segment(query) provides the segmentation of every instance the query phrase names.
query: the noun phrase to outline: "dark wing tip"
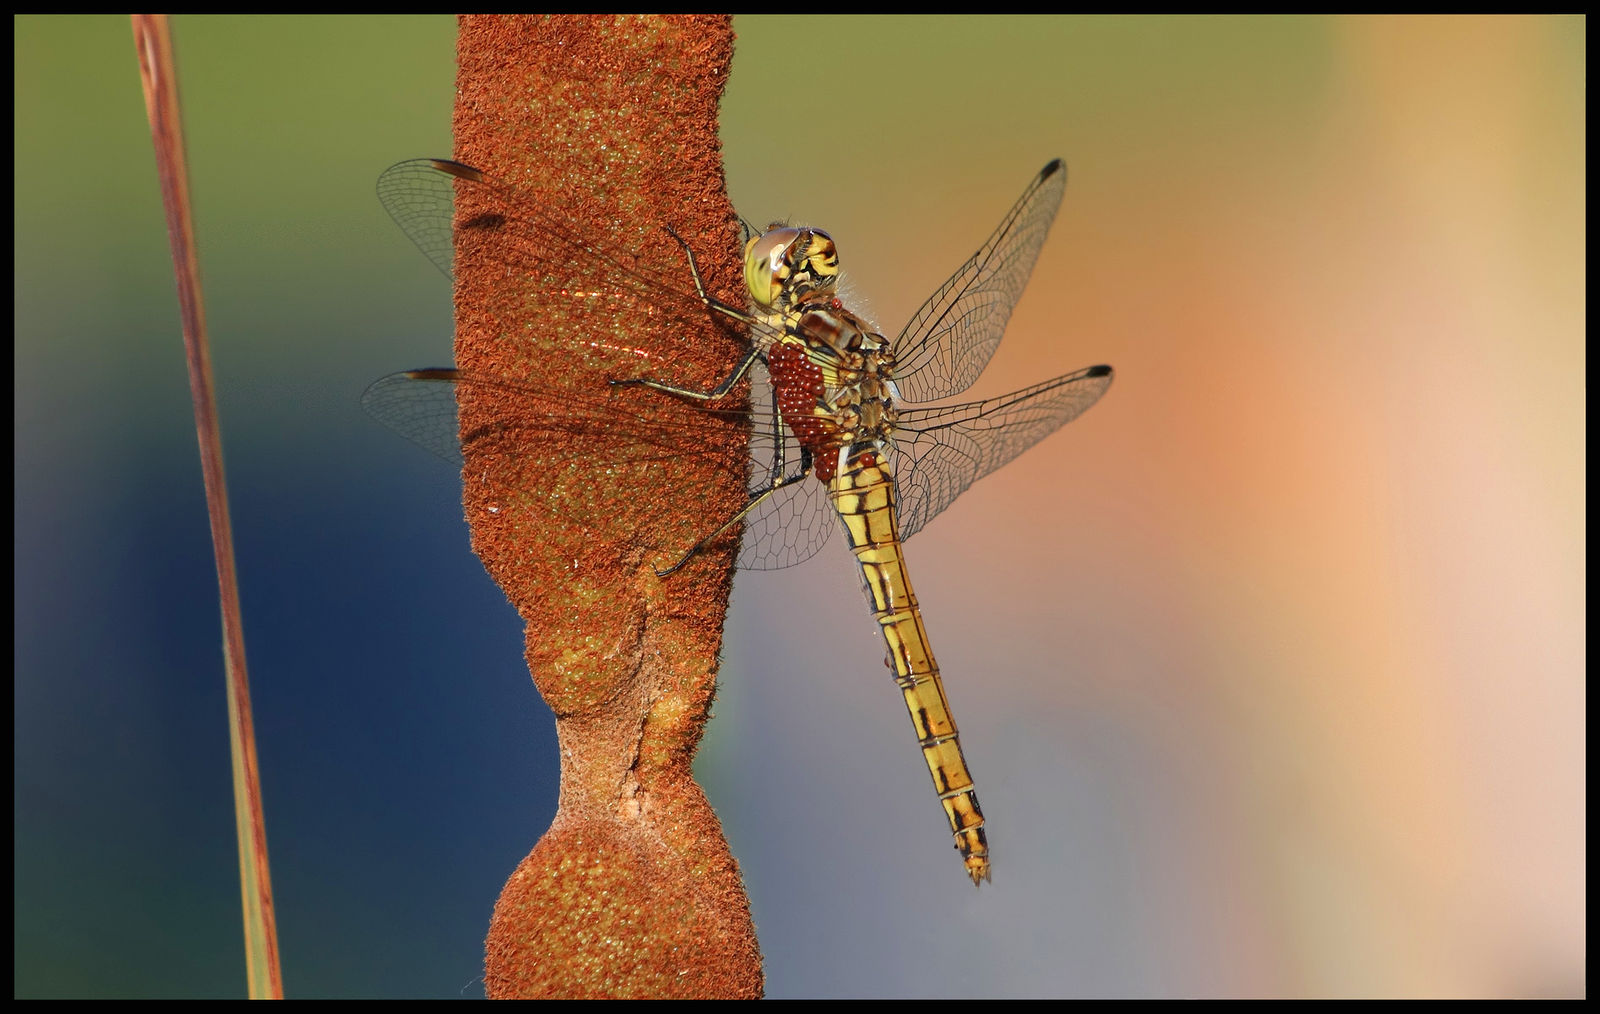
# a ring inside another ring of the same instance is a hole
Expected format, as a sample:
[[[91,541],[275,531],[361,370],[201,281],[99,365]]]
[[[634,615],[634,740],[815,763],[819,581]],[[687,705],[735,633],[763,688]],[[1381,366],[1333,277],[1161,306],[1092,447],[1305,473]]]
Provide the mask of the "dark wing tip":
[[[459,371],[452,367],[442,367],[402,371],[383,376],[369,384],[362,395],[365,402],[383,392],[400,384],[417,381],[438,381],[453,382],[459,379]]]
[[[1113,375],[1113,368],[1108,365],[1102,364],[1090,367],[1086,370],[1084,376],[1093,378],[1104,377],[1109,377]]]
[[[473,182],[483,182],[484,178],[483,174],[480,170],[456,161],[443,159],[429,159],[430,164],[440,172]]]
[[[1047,164],[1041,171],[1039,175],[1039,180],[1042,181],[1065,169],[1064,161],[1057,157]]]
[[[416,370],[405,371],[399,375],[415,381],[442,381],[453,382],[460,378],[457,370],[453,368],[425,368]]]

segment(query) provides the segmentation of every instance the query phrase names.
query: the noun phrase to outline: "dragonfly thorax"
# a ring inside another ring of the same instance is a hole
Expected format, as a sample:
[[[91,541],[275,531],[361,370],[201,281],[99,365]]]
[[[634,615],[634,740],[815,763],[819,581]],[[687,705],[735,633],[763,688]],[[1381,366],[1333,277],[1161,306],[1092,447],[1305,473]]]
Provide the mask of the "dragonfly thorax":
[[[817,462],[817,476],[826,482],[869,445],[881,456],[892,439],[898,415],[895,405],[894,358],[887,339],[829,295],[820,295],[790,311],[771,310],[768,323],[781,330],[782,337],[767,353],[769,371],[784,418]]]
[[[748,292],[758,306],[782,311],[832,293],[839,273],[837,250],[828,233],[815,229],[775,226],[750,241],[746,247],[744,261],[745,278]]]
[[[896,420],[893,352],[887,339],[845,306],[835,293],[839,272],[837,249],[826,231],[779,225],[773,226],[747,244],[744,264],[748,291],[775,340],[766,350],[768,367],[782,414],[803,446],[815,457],[818,478],[826,481],[865,453],[879,461],[892,438]]]

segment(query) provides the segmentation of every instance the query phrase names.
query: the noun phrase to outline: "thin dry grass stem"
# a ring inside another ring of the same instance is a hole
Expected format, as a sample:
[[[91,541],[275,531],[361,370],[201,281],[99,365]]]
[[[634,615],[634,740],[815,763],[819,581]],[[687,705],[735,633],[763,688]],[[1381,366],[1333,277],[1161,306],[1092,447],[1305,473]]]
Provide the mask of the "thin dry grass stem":
[[[132,22],[172,252],[188,370],[219,584],[247,965],[248,991],[250,998],[282,998],[282,984],[267,856],[265,828],[253,730],[233,546],[191,208],[170,25],[163,15],[132,15]]]

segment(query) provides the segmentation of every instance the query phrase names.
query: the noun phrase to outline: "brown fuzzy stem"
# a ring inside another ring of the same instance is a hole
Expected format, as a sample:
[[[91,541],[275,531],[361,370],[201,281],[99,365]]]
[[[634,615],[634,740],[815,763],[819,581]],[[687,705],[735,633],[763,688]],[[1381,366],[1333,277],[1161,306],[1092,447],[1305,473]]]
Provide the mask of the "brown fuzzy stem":
[[[598,467],[617,451],[600,426],[554,433],[547,418],[519,426],[516,399],[464,398],[461,431],[496,436],[465,443],[464,504],[475,550],[527,622],[526,654],[535,683],[556,714],[561,748],[560,802],[555,822],[510,878],[497,904],[486,944],[486,984],[489,996],[757,997],[763,989],[760,956],[738,867],[690,767],[711,703],[735,546],[727,540],[666,581],[655,577],[655,546],[689,546],[744,503],[743,483],[727,481],[747,437],[737,429],[638,467]],[[723,186],[716,114],[732,55],[732,26],[726,17],[464,17],[460,23],[456,158],[512,183],[589,238],[638,255],[638,267],[691,286],[682,252],[661,227],[670,225],[696,249],[711,292],[738,293],[738,227]],[[695,334],[663,323],[626,300],[578,293],[555,278],[510,277],[491,240],[456,249],[457,363],[464,372],[516,378],[546,391],[604,398],[608,381],[651,373],[705,389],[721,378],[741,354],[738,337],[709,319]],[[627,401],[636,415],[685,410],[647,396]],[[642,369],[636,349],[659,350]]]

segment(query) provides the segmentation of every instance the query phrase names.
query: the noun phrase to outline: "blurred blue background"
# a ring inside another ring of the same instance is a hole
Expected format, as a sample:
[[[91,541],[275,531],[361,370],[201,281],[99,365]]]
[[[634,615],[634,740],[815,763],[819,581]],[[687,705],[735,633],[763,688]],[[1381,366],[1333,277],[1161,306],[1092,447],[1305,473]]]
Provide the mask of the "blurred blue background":
[[[1118,382],[1093,412],[969,493],[907,551],[992,829],[996,884],[974,893],[961,875],[840,541],[799,569],[737,579],[716,710],[697,768],[745,871],[773,995],[1582,995],[1585,991],[1585,20],[743,19],[722,122],[730,191],[745,216],[822,224],[838,239],[857,306],[892,330],[974,249],[1045,160],[1065,156],[1072,175],[1065,206],[1001,352],[974,395],[991,395],[1100,361],[1117,366]],[[498,889],[555,813],[554,725],[524,671],[520,622],[468,551],[455,473],[363,416],[359,392],[379,374],[448,359],[449,287],[391,224],[372,195],[375,176],[394,160],[449,152],[455,25],[450,18],[181,18],[174,25],[226,453],[286,988],[290,996],[481,996],[482,936]],[[14,991],[17,996],[232,996],[244,989],[215,582],[164,228],[128,20],[117,16],[14,19],[15,402]],[[770,112],[798,63],[827,134],[800,142]],[[818,850],[811,817],[827,803],[860,845],[848,862]]]

